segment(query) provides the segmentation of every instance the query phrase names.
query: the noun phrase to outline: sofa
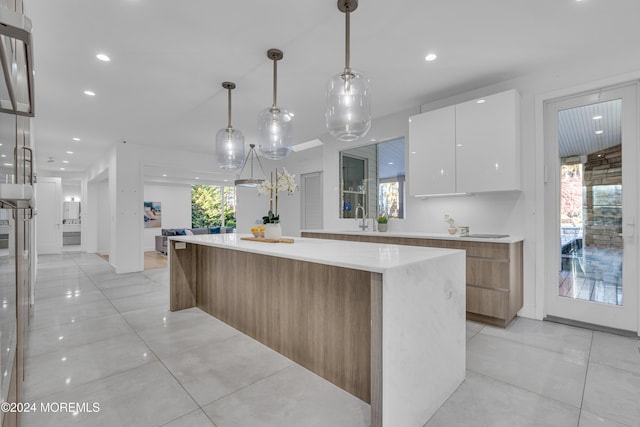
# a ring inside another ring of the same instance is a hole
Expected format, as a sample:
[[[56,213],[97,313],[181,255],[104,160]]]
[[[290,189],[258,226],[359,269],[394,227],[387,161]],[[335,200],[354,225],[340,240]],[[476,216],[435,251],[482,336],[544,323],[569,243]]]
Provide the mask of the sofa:
[[[234,229],[230,227],[221,227],[204,228],[179,228],[161,229],[161,235],[155,235],[155,250],[167,256],[167,237],[171,236],[184,235],[216,234],[225,233],[230,233],[234,231]]]

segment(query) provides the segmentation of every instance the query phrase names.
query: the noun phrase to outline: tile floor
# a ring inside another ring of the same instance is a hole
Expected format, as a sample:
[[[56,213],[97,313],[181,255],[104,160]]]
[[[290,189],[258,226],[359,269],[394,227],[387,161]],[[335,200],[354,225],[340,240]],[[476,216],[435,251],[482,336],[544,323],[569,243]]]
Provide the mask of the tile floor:
[[[369,425],[368,405],[221,322],[194,308],[174,313],[168,311],[168,271],[164,269],[119,275],[99,256],[79,253],[39,256],[36,303],[28,340],[25,393],[28,402],[98,402],[100,412],[56,413],[34,413],[21,415],[21,426],[201,426],[356,427]],[[453,426],[640,426],[640,341],[547,322],[519,319],[505,330],[468,322],[467,327],[467,379],[425,426]]]

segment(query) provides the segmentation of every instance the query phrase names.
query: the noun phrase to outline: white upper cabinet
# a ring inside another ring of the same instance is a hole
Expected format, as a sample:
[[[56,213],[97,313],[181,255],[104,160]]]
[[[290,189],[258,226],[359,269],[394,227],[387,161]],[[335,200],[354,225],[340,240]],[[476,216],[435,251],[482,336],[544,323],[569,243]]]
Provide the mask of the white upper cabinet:
[[[512,90],[414,116],[410,118],[409,147],[409,193],[414,196],[456,193],[467,193],[520,190],[520,147],[519,108],[520,98],[517,91]]]
[[[514,89],[483,98],[456,105],[456,151],[457,191],[467,193],[514,190],[520,190],[520,164],[519,95]]]
[[[455,149],[455,105],[411,117],[409,140],[409,162],[410,178],[408,183],[410,195],[417,195],[451,193],[456,192]]]

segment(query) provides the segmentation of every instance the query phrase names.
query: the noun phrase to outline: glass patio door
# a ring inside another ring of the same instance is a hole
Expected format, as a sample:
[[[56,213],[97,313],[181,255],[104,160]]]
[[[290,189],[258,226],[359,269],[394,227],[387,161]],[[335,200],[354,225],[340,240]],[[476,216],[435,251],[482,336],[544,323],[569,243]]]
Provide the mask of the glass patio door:
[[[546,143],[547,155],[546,214],[545,218],[548,247],[547,254],[547,315],[630,331],[638,331],[637,235],[635,230],[638,183],[637,164],[638,136],[637,88],[635,84],[551,102],[546,105]]]

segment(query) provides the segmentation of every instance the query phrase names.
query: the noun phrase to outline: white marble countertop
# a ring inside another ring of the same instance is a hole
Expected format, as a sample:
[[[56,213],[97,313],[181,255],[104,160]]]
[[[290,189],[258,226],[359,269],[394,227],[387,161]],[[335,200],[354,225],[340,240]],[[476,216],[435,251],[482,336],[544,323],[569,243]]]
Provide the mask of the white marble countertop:
[[[524,240],[523,238],[518,236],[510,236],[499,238],[483,238],[461,237],[455,235],[451,235],[447,233],[408,232],[397,232],[393,231],[381,232],[370,231],[348,230],[314,229],[309,230],[301,230],[301,232],[335,234],[360,235],[370,236],[387,237],[418,238],[426,239],[449,240],[454,240],[474,242],[499,243],[516,243]]]
[[[271,243],[241,240],[241,237],[253,237],[248,234],[237,234],[214,234],[179,236],[169,236],[170,240],[178,241],[236,250],[342,267],[379,273],[383,273],[388,270],[406,266],[419,262],[437,258],[457,252],[464,252],[456,250],[398,245],[329,240],[297,237],[294,244],[280,243]]]

